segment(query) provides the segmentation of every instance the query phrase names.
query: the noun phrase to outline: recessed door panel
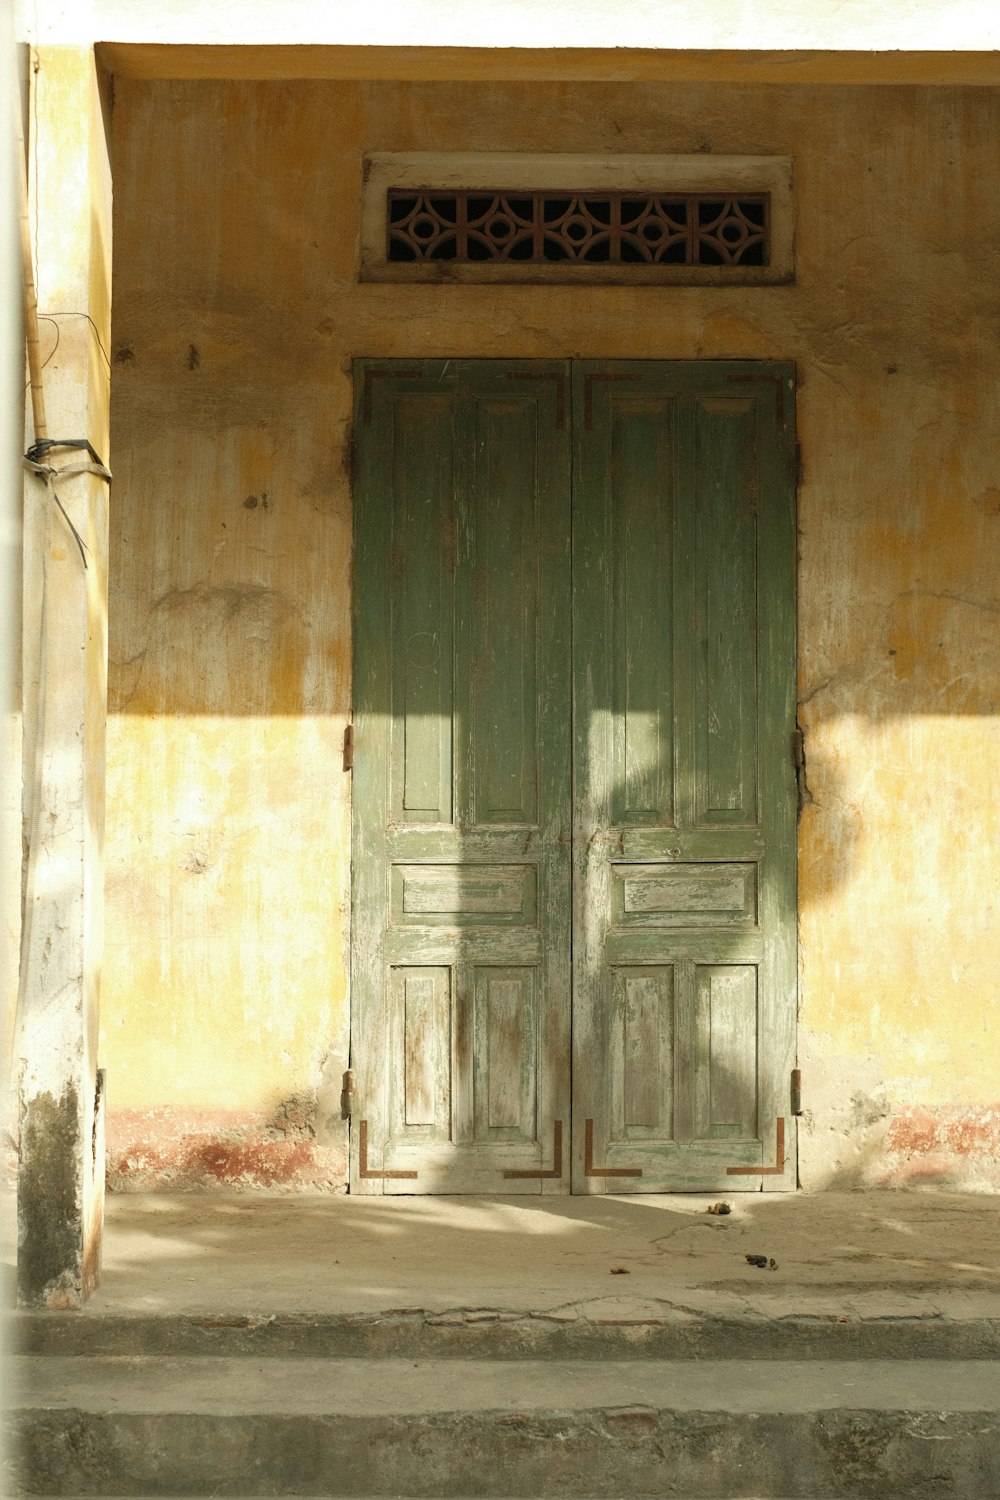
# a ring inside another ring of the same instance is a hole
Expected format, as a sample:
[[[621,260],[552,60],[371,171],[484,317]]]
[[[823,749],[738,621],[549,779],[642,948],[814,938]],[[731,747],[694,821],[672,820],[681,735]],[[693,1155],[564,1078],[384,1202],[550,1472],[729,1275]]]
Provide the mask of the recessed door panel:
[[[757,762],[758,758],[757,517],[759,398],[702,398],[692,402],[693,444],[692,514],[695,604],[693,641],[696,819],[708,825],[755,825],[758,820]]]

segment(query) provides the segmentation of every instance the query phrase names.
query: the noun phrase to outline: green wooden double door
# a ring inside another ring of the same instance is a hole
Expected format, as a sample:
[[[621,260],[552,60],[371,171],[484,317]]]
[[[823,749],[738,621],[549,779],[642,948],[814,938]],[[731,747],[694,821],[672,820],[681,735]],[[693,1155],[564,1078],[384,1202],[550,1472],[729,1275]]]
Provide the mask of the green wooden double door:
[[[352,974],[352,1191],[366,1193],[583,1193],[791,1188],[796,1180],[789,1103],[795,1020],[794,523],[794,369],[781,363],[359,361],[356,416]]]

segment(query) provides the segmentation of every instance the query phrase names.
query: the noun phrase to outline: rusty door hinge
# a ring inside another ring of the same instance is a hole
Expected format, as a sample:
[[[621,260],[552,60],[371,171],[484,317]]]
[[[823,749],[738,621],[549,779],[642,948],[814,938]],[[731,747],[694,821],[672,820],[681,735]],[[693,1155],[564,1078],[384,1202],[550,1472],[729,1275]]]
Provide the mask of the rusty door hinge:
[[[804,733],[801,727],[796,727],[792,733],[792,752],[794,768],[797,774],[801,771],[805,763],[804,744]]]
[[[355,1075],[353,1069],[347,1069],[343,1075],[341,1101],[341,1118],[346,1120],[351,1118],[353,1107],[353,1100],[355,1089]]]
[[[790,1097],[790,1111],[793,1116],[799,1116],[803,1113],[802,1108],[801,1081],[801,1072],[800,1068],[794,1068],[791,1072]]]
[[[805,805],[813,801],[807,778],[804,730],[798,725],[792,732],[792,756],[796,783],[797,803],[797,814],[800,818]]]
[[[352,724],[348,724],[345,729],[344,733],[343,748],[343,767],[344,771],[352,771],[354,764],[354,733]]]

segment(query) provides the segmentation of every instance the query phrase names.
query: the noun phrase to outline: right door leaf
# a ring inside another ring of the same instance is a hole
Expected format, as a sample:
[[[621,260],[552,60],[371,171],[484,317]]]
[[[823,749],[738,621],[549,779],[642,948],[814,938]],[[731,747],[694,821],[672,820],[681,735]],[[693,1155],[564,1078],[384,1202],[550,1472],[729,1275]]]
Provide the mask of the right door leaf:
[[[574,367],[574,1192],[789,1188],[796,1184],[787,1103],[795,1024],[795,792],[793,760],[795,653],[794,369],[788,364],[586,362]]]

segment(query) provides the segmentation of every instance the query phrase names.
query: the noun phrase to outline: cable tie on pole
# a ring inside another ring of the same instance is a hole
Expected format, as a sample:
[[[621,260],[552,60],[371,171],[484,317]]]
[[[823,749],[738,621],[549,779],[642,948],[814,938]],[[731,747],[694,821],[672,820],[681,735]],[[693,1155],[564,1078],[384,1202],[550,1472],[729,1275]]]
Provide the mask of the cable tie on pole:
[[[23,461],[24,467],[30,472],[43,479],[65,520],[77,544],[85,570],[88,565],[86,544],[66,510],[55,487],[56,481],[88,473],[94,474],[110,484],[113,476],[87,439],[67,440],[42,439],[37,441],[29,447]],[[90,456],[90,462],[72,463],[60,468],[41,462],[41,458],[55,448],[85,450]]]
[[[111,477],[99,455],[87,439],[57,439],[44,438],[36,440],[27,450],[26,457],[37,464],[55,448],[84,450],[88,453],[93,463],[99,466],[109,480]]]

